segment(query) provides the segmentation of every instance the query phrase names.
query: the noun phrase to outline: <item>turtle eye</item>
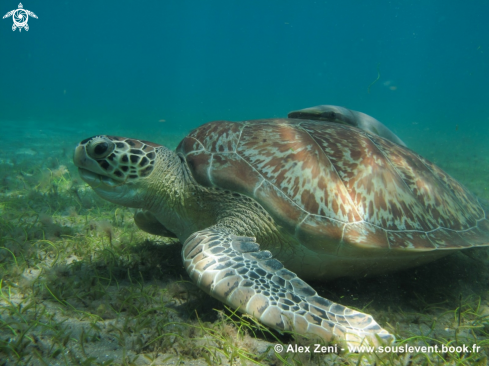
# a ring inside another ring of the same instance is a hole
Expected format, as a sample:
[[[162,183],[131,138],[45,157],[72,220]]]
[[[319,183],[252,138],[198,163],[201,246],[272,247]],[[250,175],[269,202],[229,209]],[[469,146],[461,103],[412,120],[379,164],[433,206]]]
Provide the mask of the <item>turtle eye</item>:
[[[97,137],[91,140],[87,147],[87,151],[88,155],[94,159],[103,159],[109,155],[115,148],[115,144],[111,141],[102,137]]]

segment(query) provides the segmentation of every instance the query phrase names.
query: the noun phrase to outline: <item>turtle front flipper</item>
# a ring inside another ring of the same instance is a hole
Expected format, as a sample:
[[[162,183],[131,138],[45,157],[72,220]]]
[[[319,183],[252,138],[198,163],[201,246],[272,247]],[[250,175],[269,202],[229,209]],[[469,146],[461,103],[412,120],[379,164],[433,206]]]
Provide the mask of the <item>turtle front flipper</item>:
[[[157,219],[151,212],[147,211],[137,211],[134,216],[134,221],[138,228],[150,234],[166,237],[177,238],[175,234],[167,229],[164,225],[160,223]]]
[[[182,252],[185,268],[194,282],[210,295],[240,311],[254,316],[266,325],[279,330],[291,331],[299,333],[316,335],[328,342],[333,341],[355,346],[362,344],[379,345],[379,340],[391,344],[396,338],[379,326],[371,316],[342,306],[317,295],[316,291],[292,272],[284,268],[280,262],[274,259],[269,251],[260,249],[254,238],[236,236],[221,227],[216,226],[192,234],[185,242]]]

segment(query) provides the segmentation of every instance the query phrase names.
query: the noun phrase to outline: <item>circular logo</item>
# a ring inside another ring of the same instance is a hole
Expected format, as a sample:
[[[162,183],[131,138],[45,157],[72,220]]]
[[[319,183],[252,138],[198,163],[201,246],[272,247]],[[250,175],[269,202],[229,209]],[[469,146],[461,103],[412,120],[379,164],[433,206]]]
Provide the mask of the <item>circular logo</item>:
[[[280,344],[276,344],[274,347],[275,352],[280,353],[283,351],[283,346]]]
[[[14,12],[13,17],[13,21],[16,26],[20,28],[25,26],[27,24],[28,20],[28,13],[23,9],[18,9]]]

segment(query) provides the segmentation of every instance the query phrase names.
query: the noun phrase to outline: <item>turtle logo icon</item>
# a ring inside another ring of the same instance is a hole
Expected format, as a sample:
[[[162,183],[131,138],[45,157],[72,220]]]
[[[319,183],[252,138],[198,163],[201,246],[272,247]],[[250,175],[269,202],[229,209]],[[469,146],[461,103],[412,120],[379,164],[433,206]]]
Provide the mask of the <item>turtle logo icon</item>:
[[[33,12],[23,9],[23,5],[19,2],[18,9],[13,10],[9,12],[5,15],[4,14],[3,19],[12,16],[13,21],[12,30],[15,31],[18,27],[19,33],[23,27],[27,32],[29,29],[29,27],[27,23],[28,21],[29,16],[31,16],[37,19],[38,18]]]

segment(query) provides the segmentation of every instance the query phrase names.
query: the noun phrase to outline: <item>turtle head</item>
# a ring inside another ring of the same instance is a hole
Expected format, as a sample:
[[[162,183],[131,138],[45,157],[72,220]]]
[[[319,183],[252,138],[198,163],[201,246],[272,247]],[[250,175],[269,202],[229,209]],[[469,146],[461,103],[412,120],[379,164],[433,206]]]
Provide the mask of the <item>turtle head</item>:
[[[154,170],[156,158],[160,149],[167,149],[160,145],[135,139],[103,135],[99,135],[81,141],[76,148],[74,154],[74,164],[78,167],[81,178],[92,187],[99,196],[111,202],[129,207],[144,208],[148,187],[151,181],[149,178]]]

